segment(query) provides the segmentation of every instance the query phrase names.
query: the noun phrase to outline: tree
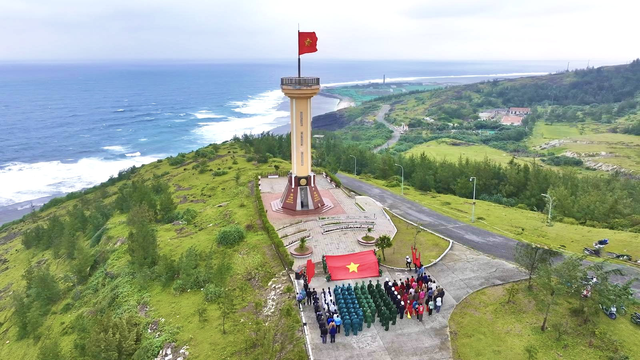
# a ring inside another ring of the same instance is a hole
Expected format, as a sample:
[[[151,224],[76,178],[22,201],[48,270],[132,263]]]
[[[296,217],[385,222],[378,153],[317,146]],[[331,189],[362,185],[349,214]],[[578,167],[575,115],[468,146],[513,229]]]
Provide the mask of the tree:
[[[626,306],[633,301],[633,293],[631,286],[636,279],[632,279],[622,285],[610,283],[611,276],[619,276],[624,275],[620,269],[615,267],[608,267],[606,262],[604,263],[594,263],[589,266],[587,270],[597,280],[590,283],[590,296],[585,299],[580,304],[584,317],[584,324],[588,322],[591,315],[599,314],[601,310],[600,305],[610,307],[614,304],[618,309],[622,306]]]
[[[148,216],[149,212],[143,207],[139,208],[141,212],[132,211],[128,218],[128,222],[132,228],[128,235],[128,252],[134,265],[140,268],[150,268],[156,265],[159,257],[156,231],[151,224]]]
[[[386,261],[385,253],[384,250],[391,247],[392,245],[392,239],[387,235],[381,235],[381,236],[377,238],[377,242],[376,244],[378,248],[382,251],[383,259]]]
[[[545,308],[545,313],[541,328],[542,332],[546,330],[547,322],[550,311],[559,296],[566,294],[574,294],[579,292],[581,287],[581,281],[586,275],[585,271],[581,263],[583,258],[572,256],[555,265],[544,265],[538,269],[538,274],[535,279],[536,287],[540,290],[536,292],[537,298],[537,303]]]
[[[39,350],[38,355],[38,360],[63,360],[67,358],[62,355],[60,347],[59,340],[57,337],[52,339],[46,339],[43,343]]]
[[[559,255],[556,251],[536,246],[528,243],[519,242],[516,244],[515,255],[515,261],[527,270],[528,274],[528,285],[530,289],[532,286],[531,282],[532,278],[542,266],[549,266],[553,258]]]
[[[71,265],[71,269],[72,273],[76,279],[76,285],[82,284],[88,280],[90,273],[90,268],[94,261],[93,255],[91,251],[84,243],[78,242],[77,247],[75,252],[76,258]]]
[[[169,191],[165,191],[159,198],[158,211],[158,216],[159,220],[165,223],[169,223],[175,220],[175,212],[177,208],[177,205]]]
[[[217,307],[219,311],[220,315],[222,319],[222,333],[226,334],[225,324],[227,319],[234,314],[238,306],[237,300],[238,298],[235,293],[235,289],[228,287],[221,291],[222,292],[218,298],[216,299],[214,303]]]

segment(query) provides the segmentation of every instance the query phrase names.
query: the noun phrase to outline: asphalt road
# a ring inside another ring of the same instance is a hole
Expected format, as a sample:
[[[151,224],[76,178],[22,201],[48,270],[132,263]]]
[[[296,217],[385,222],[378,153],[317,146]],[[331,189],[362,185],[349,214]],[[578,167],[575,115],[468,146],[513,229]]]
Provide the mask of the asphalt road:
[[[376,116],[376,121],[377,121],[383,124],[393,131],[392,138],[384,144],[374,149],[373,152],[377,152],[385,148],[391,147],[393,145],[399,140],[401,134],[400,130],[391,124],[386,121],[385,118],[386,113],[390,110],[390,105],[383,105]]]
[[[360,194],[370,196],[399,215],[451,240],[491,256],[512,262],[514,262],[515,247],[518,241],[462,222],[434,211],[422,205],[389,191],[353,178],[338,174],[337,176],[344,186]],[[636,298],[640,298],[640,271],[632,267],[618,264],[611,264],[611,266],[621,269],[626,275],[611,277],[615,283],[623,283],[634,278],[636,279],[633,286]],[[590,263],[585,261],[586,266]]]

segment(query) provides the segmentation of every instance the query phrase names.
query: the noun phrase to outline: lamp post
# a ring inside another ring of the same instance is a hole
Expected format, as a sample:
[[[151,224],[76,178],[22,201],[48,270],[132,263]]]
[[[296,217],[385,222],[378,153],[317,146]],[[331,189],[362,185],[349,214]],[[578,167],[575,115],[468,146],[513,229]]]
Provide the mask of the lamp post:
[[[553,197],[547,194],[540,194],[548,200],[549,206],[548,217],[547,224],[548,226],[552,226],[551,220],[552,212],[553,201],[554,201]]]
[[[471,181],[473,181],[473,193],[472,210],[471,221],[472,223],[475,222],[475,208],[476,188],[476,184],[477,180],[476,177],[472,177],[468,180]]]
[[[401,168],[401,193],[403,196],[403,190],[404,174],[404,169],[402,165],[396,164],[394,165],[397,166]]]
[[[349,156],[354,158],[354,176],[357,176],[357,158],[353,155],[351,155]]]

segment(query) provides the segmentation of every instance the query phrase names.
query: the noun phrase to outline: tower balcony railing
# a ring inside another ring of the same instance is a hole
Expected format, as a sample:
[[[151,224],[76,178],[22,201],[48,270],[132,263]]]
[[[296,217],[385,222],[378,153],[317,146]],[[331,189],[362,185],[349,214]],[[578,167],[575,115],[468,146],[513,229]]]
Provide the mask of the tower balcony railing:
[[[309,86],[320,86],[320,79],[317,77],[282,77],[281,80],[281,86],[291,86],[295,87],[300,86],[304,87]]]

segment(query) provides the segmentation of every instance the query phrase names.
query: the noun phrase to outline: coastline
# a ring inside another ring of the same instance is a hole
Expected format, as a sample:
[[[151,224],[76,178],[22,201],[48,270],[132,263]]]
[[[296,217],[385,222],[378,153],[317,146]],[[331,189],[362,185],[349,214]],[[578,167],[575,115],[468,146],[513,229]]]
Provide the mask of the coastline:
[[[348,107],[356,105],[351,99],[331,94],[325,93],[321,91],[315,99],[314,97],[314,102],[312,109],[312,115],[313,117],[342,109]],[[268,131],[275,135],[284,135],[290,133],[290,118],[288,116],[275,119],[279,122],[283,122],[284,123]],[[279,107],[280,110],[289,112],[289,102],[287,98]]]

